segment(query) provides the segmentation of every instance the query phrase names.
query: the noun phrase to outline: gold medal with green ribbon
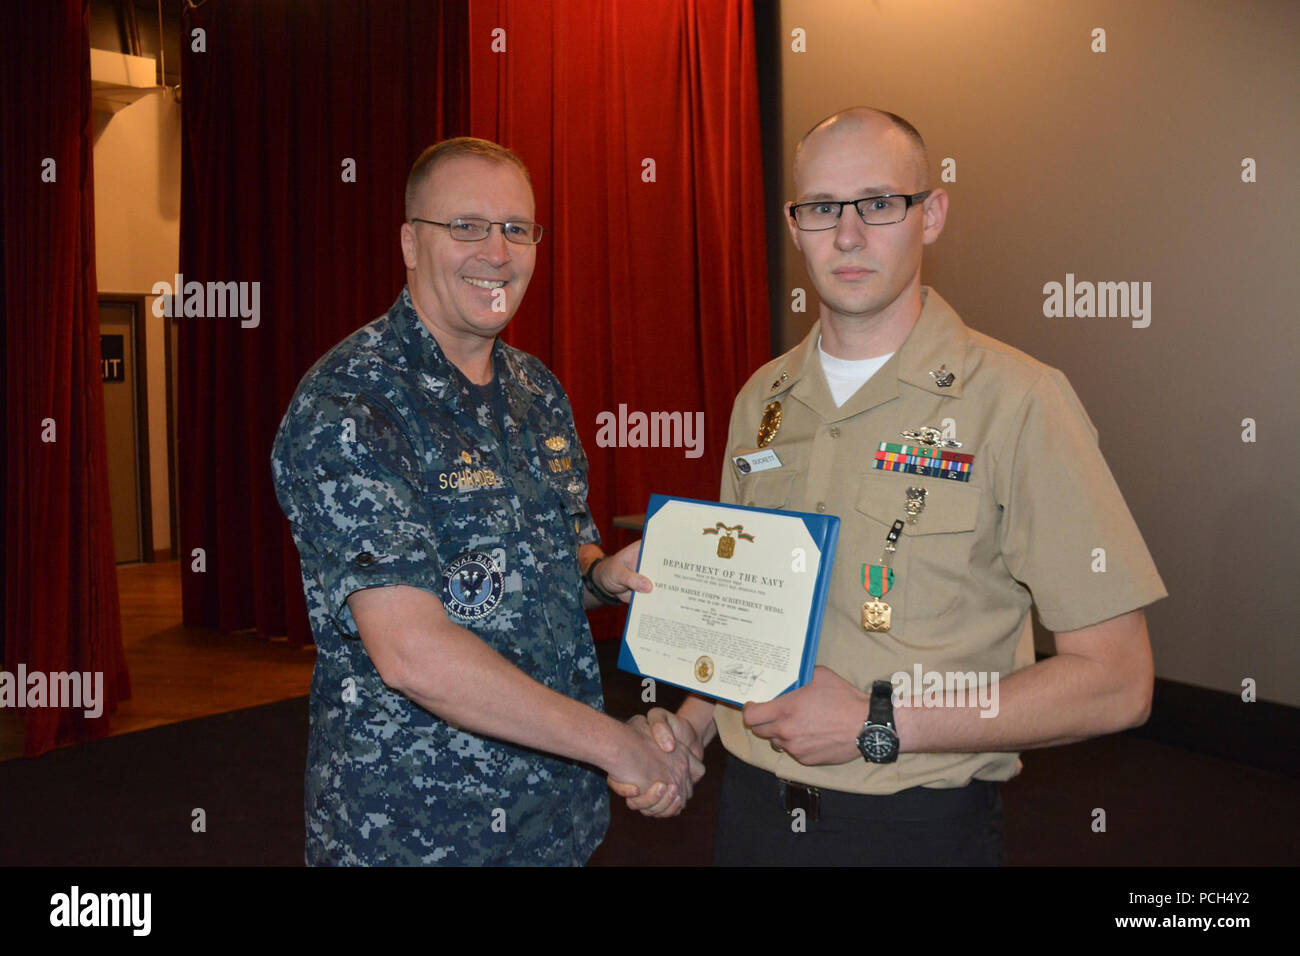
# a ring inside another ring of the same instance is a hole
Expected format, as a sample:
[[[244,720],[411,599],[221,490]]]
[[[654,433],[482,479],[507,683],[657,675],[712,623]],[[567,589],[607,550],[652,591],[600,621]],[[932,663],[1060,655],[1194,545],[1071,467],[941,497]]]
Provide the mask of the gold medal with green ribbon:
[[[891,606],[882,600],[892,587],[894,582],[894,570],[884,565],[863,564],[861,578],[864,588],[873,599],[864,603],[862,610],[862,627],[867,631],[883,632],[889,630],[892,611]]]

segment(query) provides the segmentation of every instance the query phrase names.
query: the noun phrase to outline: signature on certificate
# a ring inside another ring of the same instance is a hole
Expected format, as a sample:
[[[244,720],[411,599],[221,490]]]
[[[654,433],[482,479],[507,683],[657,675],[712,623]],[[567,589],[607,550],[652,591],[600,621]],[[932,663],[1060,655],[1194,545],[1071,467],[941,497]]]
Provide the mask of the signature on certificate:
[[[748,691],[763,673],[763,669],[751,664],[737,663],[732,663],[720,670],[721,682],[735,686],[744,691]]]

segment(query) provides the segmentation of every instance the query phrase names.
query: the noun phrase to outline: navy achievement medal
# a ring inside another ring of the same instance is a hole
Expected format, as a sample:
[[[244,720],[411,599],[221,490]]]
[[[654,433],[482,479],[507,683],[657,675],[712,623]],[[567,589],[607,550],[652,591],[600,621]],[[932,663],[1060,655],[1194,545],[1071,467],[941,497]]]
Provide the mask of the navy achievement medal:
[[[757,443],[760,448],[770,444],[782,424],[783,414],[780,402],[774,401],[767,404],[757,432]]]
[[[865,564],[862,567],[862,580],[864,587],[873,599],[864,603],[862,609],[862,628],[867,631],[884,632],[890,629],[892,611],[890,605],[883,601],[883,597],[888,593],[894,583],[894,570],[886,566]]]
[[[862,580],[865,589],[875,599],[864,603],[862,610],[862,627],[867,631],[888,631],[891,625],[892,609],[882,599],[894,585],[895,573],[890,566],[897,549],[897,542],[905,526],[903,520],[899,519],[894,521],[887,535],[880,565],[863,565]]]

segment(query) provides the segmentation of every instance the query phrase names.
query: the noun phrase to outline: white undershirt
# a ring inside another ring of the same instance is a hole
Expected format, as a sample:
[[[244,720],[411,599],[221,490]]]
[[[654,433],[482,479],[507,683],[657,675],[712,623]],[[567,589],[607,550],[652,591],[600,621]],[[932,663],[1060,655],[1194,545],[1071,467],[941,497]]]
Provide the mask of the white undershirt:
[[[841,406],[867,382],[888,360],[893,353],[861,360],[845,360],[830,355],[822,349],[819,335],[818,350],[822,368],[834,400],[837,406]]]

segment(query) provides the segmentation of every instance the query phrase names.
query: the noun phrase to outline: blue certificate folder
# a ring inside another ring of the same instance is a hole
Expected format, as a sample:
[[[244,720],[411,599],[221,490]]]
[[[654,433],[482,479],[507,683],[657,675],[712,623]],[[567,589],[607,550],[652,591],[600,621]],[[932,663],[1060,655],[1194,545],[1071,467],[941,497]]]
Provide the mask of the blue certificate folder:
[[[816,662],[817,650],[840,524],[838,516],[749,507],[695,499],[653,494],[646,512],[638,570],[645,573],[641,568],[649,542],[657,542],[654,516],[670,502],[684,502],[707,507],[710,513],[727,511],[735,514],[726,524],[743,525],[743,514],[765,514],[800,519],[819,554],[808,554],[806,573],[815,575],[806,626],[806,633],[797,679],[765,699],[771,699],[810,682]],[[642,670],[628,642],[628,630],[633,620],[632,608],[639,599],[649,599],[650,595],[643,596],[633,593],[618,658],[618,667],[622,670],[682,688],[703,696],[742,706],[750,698],[729,696],[720,688],[699,687],[700,673],[696,672],[697,683],[693,685]],[[719,542],[716,553],[721,557],[723,548]],[[701,535],[712,534],[709,530],[701,529]],[[786,557],[787,568],[792,560]]]

